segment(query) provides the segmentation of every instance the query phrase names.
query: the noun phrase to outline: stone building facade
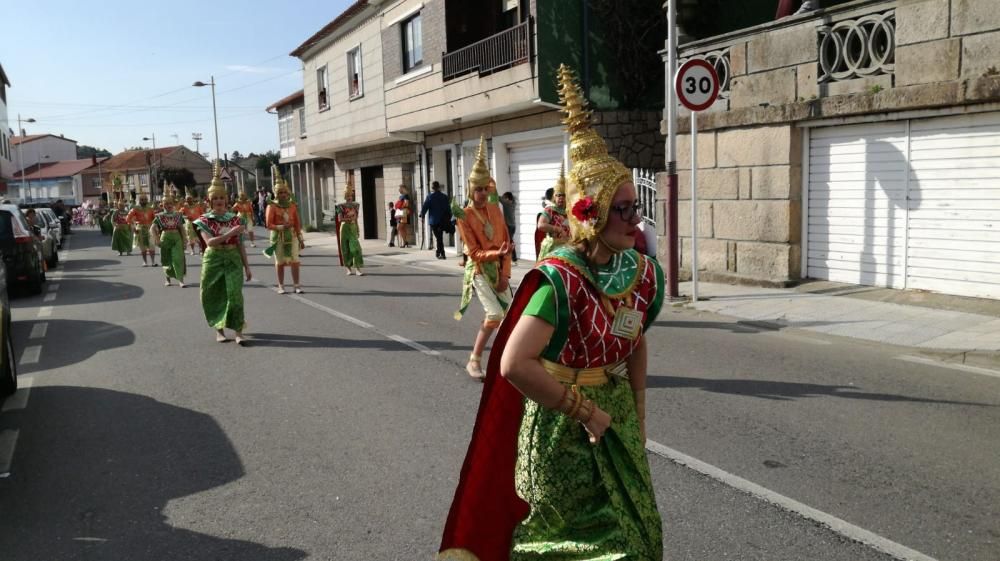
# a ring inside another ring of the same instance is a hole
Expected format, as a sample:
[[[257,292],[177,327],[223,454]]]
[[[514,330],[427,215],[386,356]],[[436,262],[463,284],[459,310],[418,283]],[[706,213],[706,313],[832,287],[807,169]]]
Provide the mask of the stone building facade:
[[[690,168],[698,166],[698,268],[702,279],[776,285],[792,284],[810,278],[901,288],[917,288],[973,296],[1000,297],[1000,270],[990,264],[1000,261],[1000,241],[992,232],[1000,223],[1000,206],[991,200],[984,182],[1000,165],[1000,13],[994,0],[861,0],[682,45],[679,58],[705,57],[719,72],[724,91],[716,105],[698,115],[698,162],[691,163],[689,135],[678,133],[679,222],[682,279],[691,276]],[[677,133],[690,130],[690,117],[681,109]],[[666,175],[657,178],[665,190]]]

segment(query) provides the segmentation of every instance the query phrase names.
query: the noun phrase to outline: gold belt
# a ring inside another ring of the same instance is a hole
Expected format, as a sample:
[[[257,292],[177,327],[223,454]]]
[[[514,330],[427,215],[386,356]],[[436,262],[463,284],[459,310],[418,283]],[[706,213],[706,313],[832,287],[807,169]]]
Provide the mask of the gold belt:
[[[608,366],[579,369],[573,368],[541,358],[541,365],[559,382],[581,386],[596,386],[605,384],[610,380],[610,376],[616,375],[627,379],[627,364],[623,361]]]

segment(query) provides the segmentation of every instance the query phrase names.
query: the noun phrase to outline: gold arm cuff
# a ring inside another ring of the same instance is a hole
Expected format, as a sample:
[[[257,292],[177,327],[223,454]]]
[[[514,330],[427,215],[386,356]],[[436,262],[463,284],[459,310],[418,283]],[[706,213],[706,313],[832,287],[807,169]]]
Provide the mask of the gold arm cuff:
[[[550,375],[560,382],[580,386],[596,386],[606,384],[613,374],[627,379],[627,365],[624,361],[603,367],[577,369],[544,359],[539,359],[542,365]]]

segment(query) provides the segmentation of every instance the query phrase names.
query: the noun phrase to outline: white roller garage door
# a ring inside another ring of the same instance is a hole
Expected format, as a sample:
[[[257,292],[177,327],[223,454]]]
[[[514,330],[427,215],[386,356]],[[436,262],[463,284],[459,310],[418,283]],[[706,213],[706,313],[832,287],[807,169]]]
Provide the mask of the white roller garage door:
[[[930,290],[959,295],[1000,298],[1000,178],[1000,113],[985,114],[814,129],[810,136],[807,248],[808,277],[858,284]]]
[[[545,191],[555,185],[564,153],[562,139],[540,143],[508,145],[510,168],[511,189],[517,201],[517,220],[516,237],[518,257],[526,259],[535,259],[534,236],[537,214],[542,210]]]

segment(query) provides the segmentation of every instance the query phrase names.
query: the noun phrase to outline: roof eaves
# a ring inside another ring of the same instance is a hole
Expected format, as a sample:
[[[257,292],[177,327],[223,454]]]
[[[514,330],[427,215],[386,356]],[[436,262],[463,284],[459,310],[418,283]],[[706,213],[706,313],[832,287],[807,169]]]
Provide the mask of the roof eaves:
[[[289,54],[289,55],[299,58],[314,47],[321,43],[352,20],[356,15],[361,13],[371,4],[378,3],[378,0],[357,0],[357,1]]]

